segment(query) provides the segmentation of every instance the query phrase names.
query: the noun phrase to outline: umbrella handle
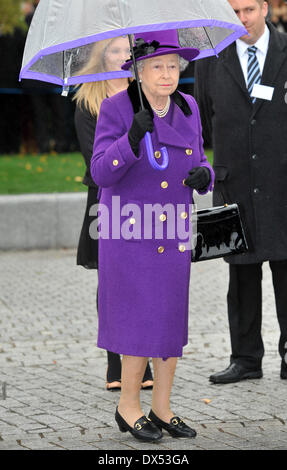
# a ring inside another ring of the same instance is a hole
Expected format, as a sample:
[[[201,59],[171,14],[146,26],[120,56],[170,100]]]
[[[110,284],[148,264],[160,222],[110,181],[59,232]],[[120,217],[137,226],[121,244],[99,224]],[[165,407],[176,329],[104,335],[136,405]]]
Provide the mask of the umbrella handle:
[[[154,153],[151,136],[150,132],[146,132],[145,137],[146,150],[147,150],[148,159],[152,167],[157,170],[164,170],[168,167],[169,159],[168,153],[166,147],[161,147],[161,153],[163,157],[163,161],[161,165],[156,162],[155,158]]]
[[[148,159],[152,167],[157,170],[165,170],[168,166],[169,160],[168,153],[166,147],[161,147],[161,152],[163,157],[163,161],[161,165],[158,164],[155,159],[154,153],[151,136],[150,132],[146,132],[145,137],[146,148],[148,156]],[[140,101],[141,109],[144,110],[144,106],[141,87],[138,72],[137,66],[134,53],[131,34],[128,35],[130,45],[130,49],[134,68],[135,76],[137,84]]]

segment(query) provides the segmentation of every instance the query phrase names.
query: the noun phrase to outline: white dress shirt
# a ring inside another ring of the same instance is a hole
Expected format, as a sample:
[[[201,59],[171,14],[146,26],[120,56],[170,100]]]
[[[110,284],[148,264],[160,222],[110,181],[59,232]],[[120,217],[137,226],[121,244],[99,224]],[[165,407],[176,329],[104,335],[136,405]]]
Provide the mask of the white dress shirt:
[[[256,55],[259,63],[260,70],[262,75],[263,70],[268,49],[270,34],[269,28],[265,24],[265,29],[263,34],[257,41],[257,42],[253,45],[257,47]],[[244,76],[246,84],[247,86],[247,79],[248,57],[248,48],[252,47],[240,39],[236,40],[236,48],[239,59]]]

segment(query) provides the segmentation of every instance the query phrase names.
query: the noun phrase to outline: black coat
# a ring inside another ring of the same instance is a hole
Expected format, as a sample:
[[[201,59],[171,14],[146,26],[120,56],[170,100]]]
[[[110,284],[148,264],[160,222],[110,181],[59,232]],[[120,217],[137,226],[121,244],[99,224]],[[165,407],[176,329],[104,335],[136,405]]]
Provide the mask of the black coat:
[[[213,199],[214,206],[224,203],[239,203],[250,249],[246,254],[227,257],[226,262],[242,264],[256,263],[267,260],[280,260],[287,259],[287,193],[286,188],[287,166],[287,35],[276,30],[272,25],[268,24],[271,33],[268,51],[262,76],[261,84],[275,87],[272,101],[257,99],[255,105],[251,103],[234,43],[223,51],[219,56],[198,61],[195,70],[195,94],[200,109],[205,140],[212,141],[214,152],[214,167],[216,178]]]
[[[90,216],[90,208],[99,202],[97,197],[98,189],[91,176],[90,171],[90,162],[92,157],[94,138],[97,120],[84,106],[82,107],[76,106],[75,114],[74,117],[75,127],[81,151],[85,160],[86,168],[83,183],[88,186],[88,193],[85,213],[79,240],[77,254],[77,264],[83,266],[88,269],[98,269],[98,239],[95,240],[90,237],[89,230],[90,225],[94,220],[96,216]]]
[[[90,173],[90,162],[92,157],[93,151],[93,147],[97,118],[90,113],[84,106],[76,106],[74,118],[75,127],[78,140],[80,147],[81,152],[85,160],[86,168],[85,174],[82,183],[90,187],[97,188],[97,186],[93,180]]]

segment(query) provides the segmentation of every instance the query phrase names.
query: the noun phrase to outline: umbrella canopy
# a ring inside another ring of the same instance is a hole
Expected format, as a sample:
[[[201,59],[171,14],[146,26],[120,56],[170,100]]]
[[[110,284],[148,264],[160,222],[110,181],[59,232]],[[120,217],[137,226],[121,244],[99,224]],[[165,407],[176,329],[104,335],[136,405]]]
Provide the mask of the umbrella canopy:
[[[96,55],[95,49],[96,44],[103,41],[102,47],[105,47],[105,40],[139,32],[178,29],[179,43],[184,47],[193,47],[201,50],[196,59],[217,54],[238,38],[247,33],[245,29],[229,4],[227,0],[75,0],[41,0],[34,15],[28,34],[25,47],[20,77],[45,81],[65,86],[86,82],[132,76],[129,71],[119,70],[118,64],[113,70],[106,70],[105,65],[94,64]]]

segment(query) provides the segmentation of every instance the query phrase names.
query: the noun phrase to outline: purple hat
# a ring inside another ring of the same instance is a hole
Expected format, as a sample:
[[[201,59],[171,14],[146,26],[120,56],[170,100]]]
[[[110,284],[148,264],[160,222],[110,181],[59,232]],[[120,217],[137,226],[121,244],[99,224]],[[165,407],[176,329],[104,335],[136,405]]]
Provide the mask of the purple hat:
[[[157,31],[137,33],[134,35],[135,39],[135,45],[133,48],[136,61],[142,60],[153,57],[169,54],[177,54],[186,60],[191,61],[199,54],[199,50],[195,48],[183,48],[179,45],[177,29],[171,30]],[[124,70],[128,70],[133,64],[132,59],[129,59],[120,67]]]

